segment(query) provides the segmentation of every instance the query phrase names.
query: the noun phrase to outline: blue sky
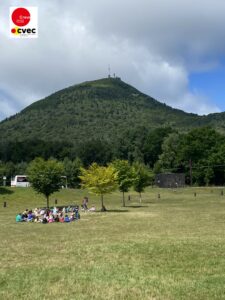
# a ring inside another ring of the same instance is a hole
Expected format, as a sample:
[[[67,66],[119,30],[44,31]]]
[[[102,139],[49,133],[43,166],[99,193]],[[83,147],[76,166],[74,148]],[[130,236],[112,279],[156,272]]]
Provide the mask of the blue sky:
[[[9,12],[10,6],[21,6],[21,0],[9,0],[1,2],[0,8],[0,120],[18,112],[31,103],[45,97],[58,90],[84,81],[107,77],[109,63],[111,67],[111,71],[141,91],[170,106],[202,115],[225,110],[224,95],[225,63],[225,0],[199,0],[194,3],[189,0],[122,0],[73,0],[44,0],[24,0],[22,5],[38,7],[39,38],[35,39],[10,39]]]
[[[192,73],[189,77],[190,81],[189,86],[190,84],[190,89],[194,91],[196,90],[200,92],[201,93],[203,93],[212,101],[223,111],[225,111],[225,65],[224,65],[220,67],[220,68],[206,72],[196,73]]]
[[[219,67],[209,71],[191,73],[189,77],[190,82],[189,83],[190,89],[193,91],[197,91],[202,94],[203,94],[210,99],[210,101],[214,102],[222,111],[225,111],[225,64],[224,64]]]

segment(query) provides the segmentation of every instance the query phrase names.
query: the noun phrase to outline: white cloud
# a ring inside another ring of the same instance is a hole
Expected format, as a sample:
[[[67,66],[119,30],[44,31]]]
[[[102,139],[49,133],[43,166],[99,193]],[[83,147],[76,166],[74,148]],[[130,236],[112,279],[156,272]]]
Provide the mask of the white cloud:
[[[210,102],[208,98],[196,91],[192,92],[188,90],[188,74],[186,70],[182,67],[178,65],[171,65],[167,62],[158,60],[154,60],[149,58],[146,65],[143,61],[142,64],[135,63],[135,67],[140,78],[139,84],[141,90],[145,91],[147,94],[151,93],[152,97],[154,97],[162,102],[164,102],[173,107],[181,109],[187,112],[195,112],[201,115],[206,114],[213,112],[219,112],[221,111],[218,106]]]
[[[193,4],[186,0],[181,1],[175,0],[166,1],[146,0],[121,1],[117,0],[99,0],[51,1],[24,0],[23,6],[39,6],[39,38],[35,40],[13,40],[8,37],[8,18],[9,6],[21,5],[21,1],[9,1],[2,4],[0,15],[3,24],[0,28],[1,43],[0,50],[0,90],[4,90],[4,102],[0,103],[0,117],[6,116],[55,91],[75,83],[107,76],[107,64],[111,64],[112,72],[116,72],[122,79],[138,88],[142,91],[169,105],[200,114],[219,111],[218,107],[211,102],[206,96],[189,90],[189,75],[191,71],[208,70],[218,65],[225,52],[225,44],[221,42],[225,39],[224,21],[225,7],[225,1],[200,0]]]
[[[187,92],[182,95],[182,97],[180,103],[177,103],[176,107],[186,111],[188,112],[192,112],[194,111],[201,115],[206,115],[213,112],[221,112],[221,109],[216,105],[212,103],[210,103],[209,99],[202,95],[197,93],[193,93]]]
[[[0,99],[0,105],[1,109],[0,114],[0,118],[4,118],[5,116],[9,116],[14,114],[18,111],[11,105],[13,104],[9,102],[8,99]]]

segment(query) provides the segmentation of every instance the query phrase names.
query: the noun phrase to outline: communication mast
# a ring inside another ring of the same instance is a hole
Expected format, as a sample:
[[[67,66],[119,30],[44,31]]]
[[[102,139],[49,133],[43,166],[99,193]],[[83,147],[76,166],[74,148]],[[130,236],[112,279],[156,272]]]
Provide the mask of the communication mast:
[[[109,64],[108,67],[108,78],[111,78],[111,69]]]

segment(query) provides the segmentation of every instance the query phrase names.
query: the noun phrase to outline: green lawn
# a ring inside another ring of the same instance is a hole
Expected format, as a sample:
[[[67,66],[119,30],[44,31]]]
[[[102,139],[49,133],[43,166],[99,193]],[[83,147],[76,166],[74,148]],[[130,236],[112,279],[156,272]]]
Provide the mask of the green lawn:
[[[149,188],[143,196],[143,203],[139,205],[137,195],[132,192],[130,201],[125,208],[121,208],[121,196],[119,192],[105,196],[105,206],[110,210],[105,213],[81,213],[81,220],[67,224],[57,223],[53,224],[15,223],[15,214],[25,209],[45,206],[45,200],[30,189],[22,188],[0,190],[0,299],[105,299],[142,299],[197,299],[225,299],[225,196],[221,196],[221,189],[214,188],[196,189],[161,190]],[[51,197],[51,204],[56,197],[59,205],[76,203],[81,204],[82,197],[88,194],[81,190],[64,190]],[[100,200],[96,197],[89,194],[90,202],[100,208]],[[3,201],[7,201],[7,208],[3,207]],[[193,196],[197,191],[197,197]],[[156,196],[161,195],[160,199]]]

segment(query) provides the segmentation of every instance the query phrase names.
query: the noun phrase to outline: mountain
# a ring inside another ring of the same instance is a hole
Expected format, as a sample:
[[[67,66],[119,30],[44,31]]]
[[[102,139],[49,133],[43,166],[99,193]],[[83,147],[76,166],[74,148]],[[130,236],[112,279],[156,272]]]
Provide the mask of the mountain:
[[[118,78],[105,78],[99,80],[86,82],[66,88],[32,104],[17,114],[11,117],[6,119],[0,123],[0,142],[11,141],[19,141],[40,139],[44,141],[69,141],[73,143],[95,139],[115,140],[122,133],[131,128],[142,127],[150,130],[162,126],[174,128],[185,131],[190,128],[209,125],[225,133],[225,113],[213,114],[206,116],[199,116],[195,114],[186,113],[180,110],[172,108],[142,93],[133,87],[127,84]]]

